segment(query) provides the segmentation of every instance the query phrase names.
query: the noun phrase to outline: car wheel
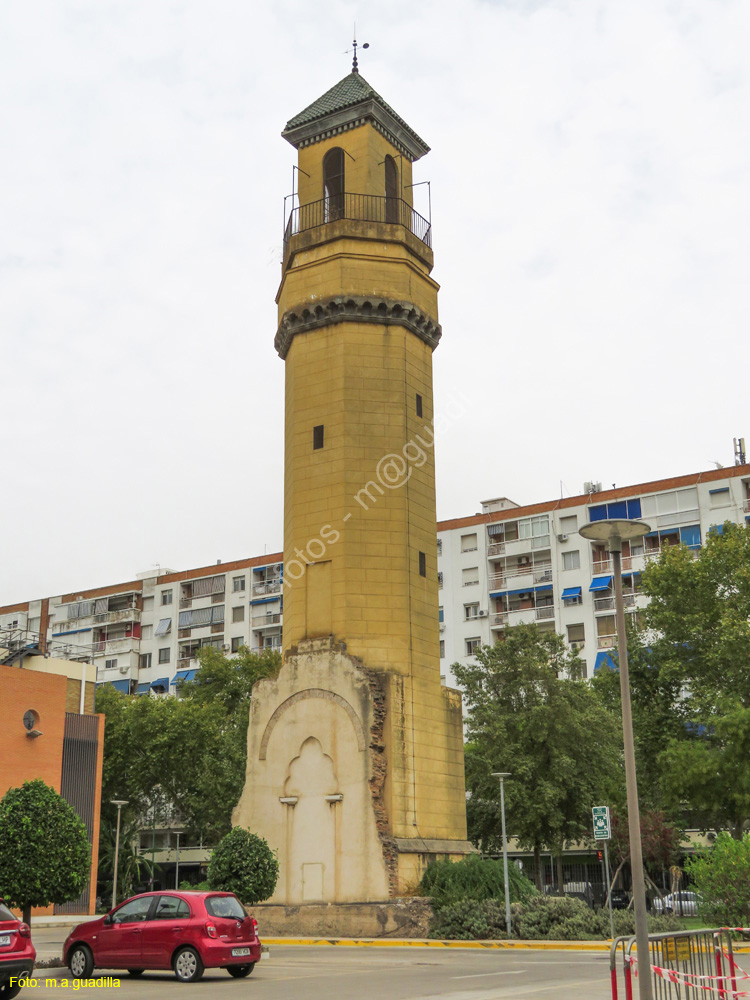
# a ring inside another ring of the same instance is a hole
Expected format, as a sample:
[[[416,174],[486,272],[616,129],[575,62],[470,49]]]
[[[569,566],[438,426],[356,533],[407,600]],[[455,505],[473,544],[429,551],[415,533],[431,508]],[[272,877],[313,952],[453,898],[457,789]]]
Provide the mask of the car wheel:
[[[176,953],[173,963],[173,967],[176,977],[182,982],[196,982],[202,978],[204,971],[203,963],[197,951],[191,947],[185,947]]]
[[[79,944],[74,947],[69,954],[68,961],[68,965],[74,978],[79,979],[87,979],[91,978],[94,967],[94,959],[91,950],[85,945]]]
[[[132,969],[127,969],[128,974],[132,977],[137,977],[142,976],[145,970],[142,968],[136,968]]]
[[[10,1000],[18,995],[21,989],[21,986],[17,984],[12,986],[7,982],[0,986],[0,1000]]]
[[[248,976],[253,972],[256,963],[249,963],[251,964],[236,966],[231,966],[227,968],[228,973],[234,978],[244,978]]]

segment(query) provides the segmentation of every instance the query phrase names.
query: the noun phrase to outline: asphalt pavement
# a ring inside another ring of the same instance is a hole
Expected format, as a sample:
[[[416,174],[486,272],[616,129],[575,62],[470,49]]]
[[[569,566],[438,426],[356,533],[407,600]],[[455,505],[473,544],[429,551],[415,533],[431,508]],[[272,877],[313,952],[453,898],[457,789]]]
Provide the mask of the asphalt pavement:
[[[508,949],[488,950],[453,948],[444,950],[431,947],[360,947],[271,945],[269,958],[260,962],[249,979],[235,980],[222,970],[207,971],[199,984],[182,985],[168,972],[146,973],[136,981],[118,970],[96,970],[95,975],[119,977],[120,986],[98,987],[95,995],[137,1000],[171,1000],[209,996],[231,998],[252,996],[254,1000],[394,1000],[521,1000],[552,997],[579,1000],[607,1000],[610,996],[608,952],[541,951]],[[75,989],[67,969],[39,970],[35,973],[39,986],[26,988],[21,995],[29,1000],[53,992],[57,998],[80,997],[80,987]],[[59,949],[68,931],[64,928],[40,928],[34,935],[38,952]]]

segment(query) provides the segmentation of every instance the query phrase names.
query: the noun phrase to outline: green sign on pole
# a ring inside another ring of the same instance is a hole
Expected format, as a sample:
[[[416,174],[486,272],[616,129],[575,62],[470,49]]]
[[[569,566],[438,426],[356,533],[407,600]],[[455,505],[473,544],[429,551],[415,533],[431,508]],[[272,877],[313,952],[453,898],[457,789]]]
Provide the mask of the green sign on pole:
[[[608,840],[611,836],[609,806],[596,806],[592,808],[593,818],[594,840]]]

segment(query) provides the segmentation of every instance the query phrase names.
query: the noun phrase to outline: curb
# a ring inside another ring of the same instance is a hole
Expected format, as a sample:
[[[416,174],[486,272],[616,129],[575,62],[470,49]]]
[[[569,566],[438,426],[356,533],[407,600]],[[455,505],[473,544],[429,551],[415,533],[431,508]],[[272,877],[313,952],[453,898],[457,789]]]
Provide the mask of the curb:
[[[501,940],[469,941],[421,939],[384,939],[267,937],[263,936],[263,942],[270,945],[311,946],[378,947],[418,947],[441,948],[484,949],[579,951],[610,951],[610,942],[598,941],[569,942],[565,941],[509,941]]]

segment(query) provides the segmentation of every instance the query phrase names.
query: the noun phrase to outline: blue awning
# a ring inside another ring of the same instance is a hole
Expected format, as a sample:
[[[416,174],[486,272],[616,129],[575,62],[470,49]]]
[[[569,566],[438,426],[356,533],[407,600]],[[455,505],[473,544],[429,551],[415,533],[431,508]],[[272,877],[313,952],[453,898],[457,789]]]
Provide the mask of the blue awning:
[[[505,596],[506,591],[493,591],[489,593],[490,598],[497,598]]]
[[[589,588],[589,592],[593,592],[605,590],[609,588],[613,580],[613,576],[609,575],[609,576],[594,577]]]
[[[275,595],[277,596],[270,597],[251,600],[249,603],[252,606],[263,604],[276,602],[280,600],[280,595]]]
[[[190,670],[182,670],[177,672],[171,682],[172,686],[185,681],[192,681],[198,671],[195,668]]]
[[[113,687],[118,691],[124,693],[129,693],[130,687],[130,682],[127,680],[118,680],[114,681],[108,681],[97,683],[96,686],[98,688],[106,686],[109,687]]]
[[[709,530],[709,534],[716,534],[723,535],[723,530],[724,524],[717,524],[710,526]]]
[[[575,587],[571,587],[564,589],[561,596],[562,600],[566,600],[575,599],[581,596],[582,592],[582,586],[577,586]]]
[[[169,685],[169,677],[164,677],[156,680],[152,681],[150,685],[151,689],[155,689],[160,687],[166,691]]]
[[[710,489],[708,494],[713,495],[723,493],[729,493],[729,487],[721,487],[723,488]]]
[[[552,591],[553,587],[552,584],[546,584],[544,585],[537,586],[533,589],[536,593]]]
[[[52,634],[52,640],[60,636],[76,634],[81,633],[88,632],[92,631],[91,627],[87,628],[84,628],[69,630],[62,632],[57,632]]]
[[[617,664],[612,658],[611,652],[601,651],[597,653],[594,668],[594,673],[598,672],[603,666],[605,666],[613,670],[617,670]]]
[[[151,687],[150,683],[146,682],[147,683],[140,683],[137,688],[135,692],[136,695],[145,695],[149,693]]]

